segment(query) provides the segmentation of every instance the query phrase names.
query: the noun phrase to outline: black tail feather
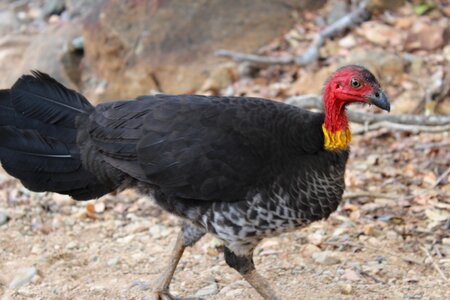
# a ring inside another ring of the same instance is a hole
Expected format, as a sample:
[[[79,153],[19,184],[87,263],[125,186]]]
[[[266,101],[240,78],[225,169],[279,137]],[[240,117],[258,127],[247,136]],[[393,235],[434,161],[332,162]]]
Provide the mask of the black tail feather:
[[[25,130],[9,127],[0,127],[0,138],[1,142],[0,147],[2,163],[6,170],[6,166],[22,164],[26,164],[27,170],[35,172],[63,172],[65,171],[70,172],[81,167],[81,161],[71,153],[67,145],[54,139],[43,136],[34,130]]]
[[[81,94],[67,88],[46,74],[34,70],[33,75],[24,75],[15,83],[11,89],[11,99],[12,105],[16,111],[24,115],[25,117],[37,120],[47,124],[58,125],[74,129],[76,117],[80,114],[88,115],[92,112],[93,106]]]
[[[78,200],[85,200],[99,197],[115,189],[107,184],[102,183],[95,175],[84,169],[77,144],[77,131],[76,120],[81,115],[89,115],[93,110],[93,106],[80,94],[72,90],[68,89],[46,74],[34,71],[32,75],[23,75],[10,90],[0,90],[0,158],[3,168],[11,175],[18,178],[29,189],[37,192],[50,191],[69,195]]]
[[[47,124],[38,120],[32,119],[26,117],[22,114],[17,112],[16,111],[12,104],[11,98],[11,94],[10,90],[0,90],[0,126],[10,126],[15,128],[24,129],[33,129],[45,134],[46,136],[54,138],[66,143],[73,143],[76,139],[77,134],[77,130],[74,126],[73,128],[59,127],[49,124]]]

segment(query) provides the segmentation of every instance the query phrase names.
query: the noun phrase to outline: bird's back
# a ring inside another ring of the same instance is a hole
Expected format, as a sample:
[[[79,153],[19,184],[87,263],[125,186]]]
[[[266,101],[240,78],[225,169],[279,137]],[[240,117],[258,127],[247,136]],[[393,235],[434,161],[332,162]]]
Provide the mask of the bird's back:
[[[222,212],[236,210],[235,215],[254,217],[255,223],[248,223],[253,227],[260,223],[262,230],[289,230],[308,221],[320,219],[327,216],[336,209],[344,189],[343,176],[348,155],[347,151],[326,151],[323,147],[323,135],[321,127],[324,118],[323,114],[310,112],[278,102],[253,98],[156,95],[141,97],[134,101],[124,101],[100,105],[90,117],[87,127],[89,146],[84,152],[95,151],[96,155],[87,155],[86,165],[98,164],[98,154],[111,166],[130,177],[128,181],[153,192],[158,203],[169,211],[200,223],[214,231],[214,222]],[[261,213],[272,216],[273,224],[261,219]],[[285,228],[279,225],[281,218],[285,221]],[[242,229],[243,220],[237,221]]]
[[[248,189],[258,184],[266,184],[288,165],[302,157],[313,158],[323,151],[322,114],[308,112],[285,104],[255,98],[211,97],[184,95],[172,96],[166,95],[140,97],[135,101],[123,101],[99,105],[90,117],[87,125],[82,122],[85,129],[80,135],[79,144],[90,142],[85,152],[93,152],[102,156],[108,163],[139,181],[156,185],[168,194],[187,199],[232,201],[242,198]],[[91,160],[97,160],[94,154],[84,160],[87,165],[92,164]]]

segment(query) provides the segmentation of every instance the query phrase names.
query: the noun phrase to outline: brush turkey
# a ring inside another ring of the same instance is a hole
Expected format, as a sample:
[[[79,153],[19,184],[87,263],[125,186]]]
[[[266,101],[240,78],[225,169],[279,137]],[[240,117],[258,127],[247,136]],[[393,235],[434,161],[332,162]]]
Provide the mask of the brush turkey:
[[[278,102],[263,99],[243,97],[211,97],[191,95],[166,95],[142,96],[130,101],[115,101],[93,106],[80,94],[65,87],[44,73],[36,72],[23,76],[8,90],[0,90],[0,159],[4,169],[31,190],[39,192],[49,191],[69,195],[78,201],[97,198],[107,193],[126,188],[134,188],[153,197],[159,206],[183,220],[182,230],[177,240],[169,265],[156,286],[152,295],[153,299],[175,299],[170,294],[168,288],[177,264],[185,248],[192,245],[206,233],[211,233],[223,241],[225,246],[224,255],[227,264],[238,271],[257,291],[264,299],[279,299],[266,280],[256,272],[252,257],[253,250],[262,239],[295,229],[329,216],[338,206],[344,190],[344,174],[349,152],[348,147],[351,137],[345,110],[347,105],[353,103],[369,103],[389,111],[389,103],[376,78],[366,68],[351,65],[340,68],[326,82],[323,93],[325,113],[315,113]]]

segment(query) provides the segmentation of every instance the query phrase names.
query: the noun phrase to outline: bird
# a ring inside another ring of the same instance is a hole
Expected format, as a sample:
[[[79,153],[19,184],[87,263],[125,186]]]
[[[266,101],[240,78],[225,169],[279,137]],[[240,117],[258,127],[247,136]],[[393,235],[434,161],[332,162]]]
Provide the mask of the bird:
[[[349,144],[352,138],[346,113],[347,104],[372,104],[386,111],[391,110],[388,98],[373,74],[361,65],[345,65],[332,73],[323,88],[324,112],[313,112],[280,102],[260,98],[161,94],[140,96],[134,99],[108,102],[94,106],[81,94],[66,87],[45,73],[35,71],[20,77],[10,89],[0,90],[0,161],[6,172],[19,179],[26,188],[38,192],[52,192],[69,195],[76,200],[94,199],[115,191],[131,188],[151,197],[163,209],[181,219],[181,227],[167,267],[152,290],[151,299],[179,299],[170,293],[169,286],[179,261],[186,247],[192,246],[208,232],[224,242],[224,258],[227,265],[234,269],[265,299],[281,299],[268,280],[257,271],[253,259],[253,251],[262,239],[304,227],[315,221],[327,218],[339,206],[345,187],[344,176],[349,153]]]

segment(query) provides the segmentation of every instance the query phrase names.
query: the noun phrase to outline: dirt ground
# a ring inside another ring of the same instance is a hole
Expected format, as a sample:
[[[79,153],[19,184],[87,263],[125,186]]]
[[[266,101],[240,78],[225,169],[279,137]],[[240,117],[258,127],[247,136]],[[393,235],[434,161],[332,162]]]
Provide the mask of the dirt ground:
[[[449,150],[444,146],[449,136],[445,134],[428,134],[395,136],[387,132],[378,132],[355,138],[354,145],[346,176],[348,195],[338,210],[327,220],[279,237],[264,240],[255,252],[255,264],[285,299],[450,299],[450,230],[447,223],[450,216],[450,204],[448,175],[433,189],[441,171],[449,167]],[[0,294],[5,299],[147,299],[153,282],[164,269],[178,231],[178,220],[162,211],[149,199],[129,191],[103,197],[95,202],[76,202],[67,197],[54,194],[38,194],[27,191],[14,179],[1,175],[0,209],[11,219],[0,227]],[[171,286],[173,293],[180,296],[201,295],[205,299],[260,299],[254,290],[233,270],[225,265],[220,243],[211,236],[206,236],[196,245],[186,251],[180,263]],[[12,288],[28,269],[37,273],[24,279],[25,285]],[[321,261],[320,254],[327,258]]]

